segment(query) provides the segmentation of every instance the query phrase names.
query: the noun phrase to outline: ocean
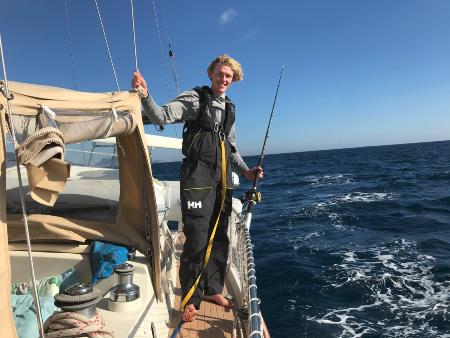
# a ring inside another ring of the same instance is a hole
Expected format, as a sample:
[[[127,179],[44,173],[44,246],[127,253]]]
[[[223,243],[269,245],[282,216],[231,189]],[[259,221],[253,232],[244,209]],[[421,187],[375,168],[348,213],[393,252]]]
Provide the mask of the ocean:
[[[251,233],[256,261],[257,281],[262,313],[273,337],[450,337],[450,141],[269,155],[264,158],[264,179],[258,184],[264,200],[255,207]],[[179,162],[154,164],[154,176],[163,179],[177,179]],[[234,194],[239,198],[251,184],[242,181],[241,186]],[[245,157],[249,165],[257,164],[257,157]]]

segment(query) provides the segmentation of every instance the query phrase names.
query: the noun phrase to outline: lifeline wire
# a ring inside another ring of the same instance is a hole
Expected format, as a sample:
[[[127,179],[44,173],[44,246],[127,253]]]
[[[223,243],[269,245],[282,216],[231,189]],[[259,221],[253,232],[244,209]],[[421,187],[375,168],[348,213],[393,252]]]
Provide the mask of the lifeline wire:
[[[105,42],[107,49],[109,57],[113,72],[116,84],[118,91],[120,91],[120,88],[116,72],[109,46],[106,34],[102,20],[100,12],[98,5],[97,0],[94,0],[94,1],[97,11],[101,27],[104,37]]]
[[[135,70],[138,71],[138,63],[137,54],[136,39],[135,28],[134,9],[133,0],[130,0],[131,10],[132,24],[133,40],[134,50],[135,66]]]
[[[11,136],[15,154],[17,172],[19,184],[19,192],[23,218],[26,238],[30,266],[33,286],[33,293],[37,314],[37,318],[36,318],[41,338],[44,338],[43,323],[42,315],[39,297],[37,291],[37,286],[32,255],[31,244],[27,217],[23,193],[23,187],[18,156],[13,117],[11,101],[12,97],[10,96],[6,71],[6,67],[4,57],[2,39],[0,33],[0,51],[5,87],[5,92],[7,100],[9,124],[11,129]]]

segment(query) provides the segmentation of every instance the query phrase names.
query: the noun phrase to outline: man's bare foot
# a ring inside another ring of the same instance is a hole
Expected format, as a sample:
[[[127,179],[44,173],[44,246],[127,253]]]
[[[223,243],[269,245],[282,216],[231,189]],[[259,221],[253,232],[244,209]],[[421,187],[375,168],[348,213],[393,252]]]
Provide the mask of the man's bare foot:
[[[185,322],[189,322],[194,321],[197,315],[197,311],[194,305],[193,304],[189,304],[185,307],[183,315],[183,321]]]
[[[234,307],[234,303],[230,300],[226,298],[221,294],[217,294],[213,295],[204,295],[204,297],[203,299],[209,302],[211,302],[223,307],[226,308],[230,309]]]

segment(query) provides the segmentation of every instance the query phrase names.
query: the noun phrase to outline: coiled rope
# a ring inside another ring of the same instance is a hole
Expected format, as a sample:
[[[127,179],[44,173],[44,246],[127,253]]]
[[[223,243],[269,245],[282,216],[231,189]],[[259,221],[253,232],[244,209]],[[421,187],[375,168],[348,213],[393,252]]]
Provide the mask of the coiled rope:
[[[114,338],[113,331],[107,329],[99,313],[89,319],[83,315],[73,312],[60,312],[62,313],[57,313],[48,318],[44,325],[45,338],[74,337],[90,337],[95,338],[99,337],[106,338]]]

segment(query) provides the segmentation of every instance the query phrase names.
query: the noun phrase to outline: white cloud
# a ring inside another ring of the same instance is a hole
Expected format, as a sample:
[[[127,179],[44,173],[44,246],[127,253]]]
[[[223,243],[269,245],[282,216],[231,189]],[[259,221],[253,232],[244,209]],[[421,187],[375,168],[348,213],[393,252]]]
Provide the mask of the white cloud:
[[[220,23],[223,25],[225,25],[229,23],[236,17],[238,13],[237,12],[234,8],[227,8],[220,16]]]
[[[242,35],[241,40],[245,41],[250,39],[258,34],[259,34],[259,30],[254,28],[252,28]]]

